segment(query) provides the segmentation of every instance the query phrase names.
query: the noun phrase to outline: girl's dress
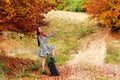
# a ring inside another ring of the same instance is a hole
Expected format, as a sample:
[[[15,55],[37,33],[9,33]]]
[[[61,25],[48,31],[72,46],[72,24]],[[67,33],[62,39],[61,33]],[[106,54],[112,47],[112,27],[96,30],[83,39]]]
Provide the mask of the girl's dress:
[[[47,35],[43,33],[39,35],[38,36],[38,40],[40,43],[41,47],[39,51],[39,56],[42,57],[47,57],[47,55],[51,55],[55,47],[56,46],[52,46],[48,44],[47,39],[48,38],[50,38],[56,35],[56,32],[52,32],[54,33],[48,34]],[[48,53],[45,52],[48,51]]]

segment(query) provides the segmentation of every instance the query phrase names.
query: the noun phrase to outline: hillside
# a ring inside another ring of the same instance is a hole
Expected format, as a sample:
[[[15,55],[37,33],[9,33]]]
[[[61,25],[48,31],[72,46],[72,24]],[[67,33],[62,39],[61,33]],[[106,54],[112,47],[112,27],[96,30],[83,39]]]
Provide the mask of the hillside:
[[[111,64],[104,63],[106,62],[104,60],[107,54],[106,55],[107,49],[107,47],[106,40],[110,38],[108,37],[111,37],[110,31],[109,30],[105,30],[90,37],[86,40],[86,43],[84,43],[84,48],[81,50],[79,50],[79,54],[76,54],[73,58],[73,59],[69,61],[68,66],[69,64],[72,68],[71,71],[73,75],[69,78],[72,79],[73,79],[84,80],[82,79],[89,80],[118,80],[120,79],[120,75],[119,70],[120,72],[120,66]],[[118,38],[117,40],[119,40]],[[88,77],[85,77],[86,76]]]
[[[15,41],[6,37],[5,35],[0,35],[0,53],[4,52],[13,48],[18,47],[16,46],[20,44],[16,42],[18,41]]]
[[[118,43],[120,39],[119,35],[111,33],[110,32],[109,30],[98,28],[95,21],[89,21],[88,17],[90,16],[84,13],[78,13],[62,11],[50,11],[49,13],[44,16],[46,16],[45,21],[46,21],[50,24],[48,26],[44,26],[43,29],[46,33],[50,33],[56,29],[58,30],[57,36],[47,41],[52,45],[56,45],[57,48],[56,53],[56,59],[57,63],[56,64],[58,68],[60,73],[60,77],[45,76],[41,75],[40,72],[41,62],[37,54],[39,48],[37,46],[36,37],[28,38],[30,37],[24,36],[23,39],[19,39],[18,35],[16,39],[16,35],[12,36],[13,38],[4,35],[0,35],[0,53],[6,52],[8,56],[1,56],[0,59],[7,61],[3,64],[5,64],[11,69],[8,69],[13,71],[7,71],[13,73],[13,75],[7,74],[14,80],[14,78],[17,80],[23,79],[24,80],[32,80],[30,79],[37,80],[42,80],[40,79],[47,80],[85,80],[119,80],[120,78],[120,68],[118,65],[108,64],[104,62],[104,58],[106,57],[106,51],[107,41],[118,41]],[[32,67],[27,66],[28,64],[32,65]],[[1,79],[7,79],[2,76]],[[19,71],[23,71],[21,72],[19,74]],[[14,69],[15,70],[17,71],[15,73]],[[16,69],[21,68],[18,70]],[[19,65],[18,67],[16,66]]]

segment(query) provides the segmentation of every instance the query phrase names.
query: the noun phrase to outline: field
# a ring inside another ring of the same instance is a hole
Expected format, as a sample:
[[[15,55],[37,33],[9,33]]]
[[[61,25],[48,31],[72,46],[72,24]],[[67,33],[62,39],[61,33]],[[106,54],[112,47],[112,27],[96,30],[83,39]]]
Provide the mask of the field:
[[[16,79],[23,79],[27,80],[34,79],[42,80],[40,79],[48,80],[46,79],[54,80],[56,79],[61,80],[62,78],[68,80],[75,80],[73,79],[82,80],[110,80],[108,79],[114,80],[118,80],[120,79],[119,74],[120,73],[116,72],[120,70],[120,68],[115,66],[120,64],[120,61],[119,55],[120,51],[118,49],[120,48],[119,44],[119,39],[118,35],[116,36],[109,31],[110,30],[100,28],[97,26],[97,22],[94,20],[90,21],[89,19],[89,15],[88,15],[84,13],[80,13],[61,11],[51,11],[47,14],[45,14],[45,21],[48,22],[48,26],[43,26],[42,28],[44,32],[48,34],[56,30],[58,31],[56,36],[50,39],[48,39],[49,44],[54,45],[57,47],[56,54],[56,63],[62,75],[57,78],[48,76],[43,76],[40,74],[41,70],[41,60],[38,56],[39,47],[37,45],[36,35],[30,37],[23,34],[18,34],[14,32],[7,32],[7,34],[1,35],[1,42],[0,49],[2,54],[4,55],[8,55],[11,57],[5,57],[11,60],[14,60],[16,62],[11,63],[7,60],[7,64],[5,63],[1,63],[0,68],[0,73],[1,79],[5,80],[7,75],[3,72],[6,72],[13,80]],[[21,72],[19,72],[19,70],[14,71],[13,75],[11,75],[7,72],[13,72],[8,70],[13,70],[13,65],[15,65],[14,68],[17,69],[19,68],[15,66],[20,65],[19,67]],[[5,70],[3,70],[3,64],[6,64],[7,65]],[[30,67],[25,65],[27,63],[29,63]],[[0,60],[5,60],[1,56]],[[113,63],[111,64],[107,64],[104,62],[111,63]],[[69,73],[66,69],[67,69],[71,70],[70,71]],[[113,65],[114,62],[116,65]],[[64,73],[61,71],[65,71]],[[18,63],[16,63],[17,60]]]

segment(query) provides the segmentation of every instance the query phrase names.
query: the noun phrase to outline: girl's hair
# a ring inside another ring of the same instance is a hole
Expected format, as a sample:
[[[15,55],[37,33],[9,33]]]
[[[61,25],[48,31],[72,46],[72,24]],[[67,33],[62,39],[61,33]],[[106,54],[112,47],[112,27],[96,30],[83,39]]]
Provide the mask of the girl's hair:
[[[37,38],[38,46],[40,46],[40,43],[38,39],[38,36],[40,33],[38,30],[39,27],[37,27]]]

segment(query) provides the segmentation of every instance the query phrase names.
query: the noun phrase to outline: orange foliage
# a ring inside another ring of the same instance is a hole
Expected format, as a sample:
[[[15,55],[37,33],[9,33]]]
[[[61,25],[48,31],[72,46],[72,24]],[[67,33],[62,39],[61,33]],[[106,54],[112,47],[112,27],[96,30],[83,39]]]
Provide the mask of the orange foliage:
[[[93,14],[93,17],[100,21],[104,26],[113,28],[120,29],[120,0],[88,0],[87,3],[87,13],[92,14]]]
[[[28,70],[32,69],[31,65],[34,64],[32,60],[25,59],[21,59],[15,58],[5,55],[0,55],[0,61],[4,62],[2,64],[4,72],[5,70],[5,75],[6,73],[8,78],[9,76],[9,78],[16,74],[26,70]]]
[[[45,1],[47,0],[0,0],[0,31],[6,30],[17,31],[15,32],[20,32],[28,34],[31,34],[35,32],[36,31],[36,27],[40,26],[40,25],[44,24],[42,20],[44,19],[44,16],[41,14],[46,13],[50,10],[53,9],[55,9],[56,5],[52,4],[48,2]]]

